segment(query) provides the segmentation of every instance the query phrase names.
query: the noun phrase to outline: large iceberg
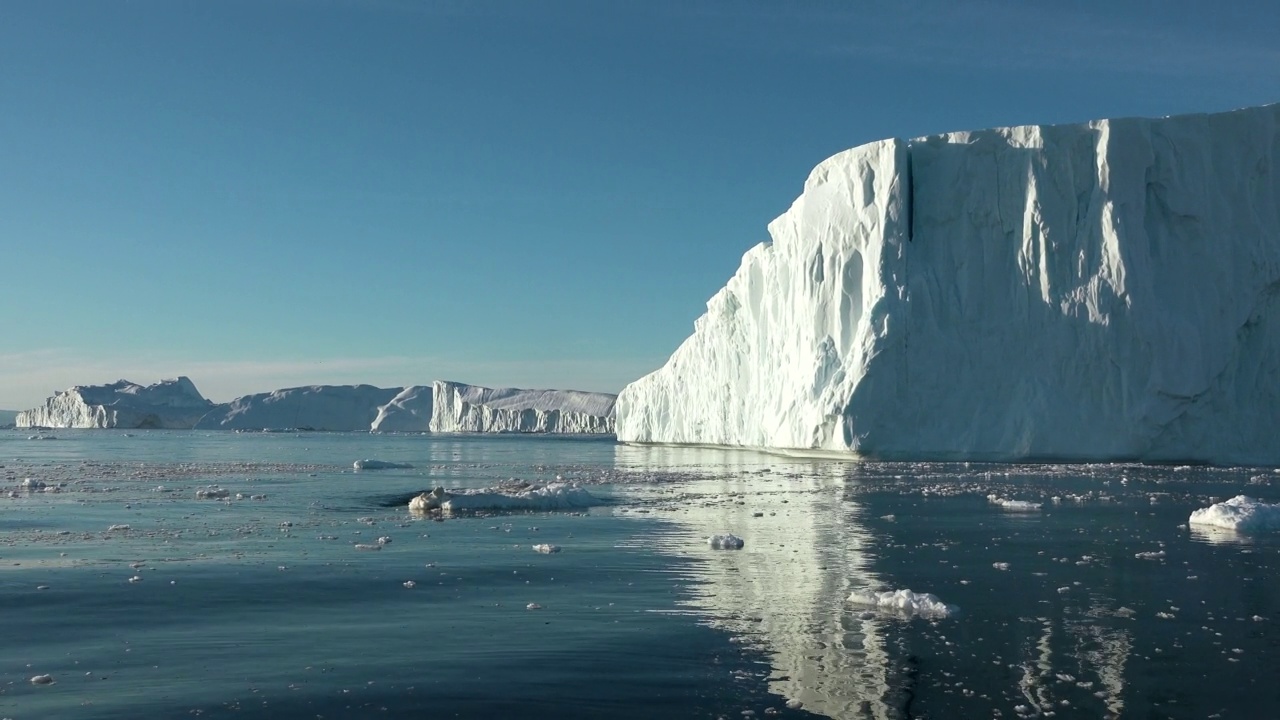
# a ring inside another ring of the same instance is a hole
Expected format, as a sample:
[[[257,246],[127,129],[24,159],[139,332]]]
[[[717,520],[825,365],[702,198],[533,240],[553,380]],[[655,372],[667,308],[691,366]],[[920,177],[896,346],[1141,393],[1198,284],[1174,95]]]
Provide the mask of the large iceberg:
[[[124,380],[105,385],[74,386],[47,399],[43,406],[17,413],[15,421],[16,427],[85,428],[132,428],[189,429],[215,406],[203,397],[189,378],[183,376],[144,386]]]
[[[1152,119],[1101,120],[1079,125],[1016,127],[875,142],[839,154],[817,165],[791,208],[768,226],[772,241],[754,247],[665,366],[628,386],[617,400],[616,421],[619,440],[845,451],[887,458],[1142,460],[1280,463],[1280,257],[1280,104],[1223,113]]]
[[[426,432],[430,430],[433,404],[433,388],[429,386],[411,386],[403,389],[388,403],[380,407],[370,429],[374,431],[387,432]]]
[[[196,424],[196,429],[227,429],[250,430],[273,429],[300,429],[334,431],[368,431],[379,414],[380,409],[394,399],[401,392],[400,388],[385,389],[367,385],[319,385],[278,390],[240,397],[208,414]]]
[[[514,388],[489,388],[445,381],[436,381],[433,386],[432,432],[586,433],[613,433],[615,396],[610,394],[563,390],[525,390]]]

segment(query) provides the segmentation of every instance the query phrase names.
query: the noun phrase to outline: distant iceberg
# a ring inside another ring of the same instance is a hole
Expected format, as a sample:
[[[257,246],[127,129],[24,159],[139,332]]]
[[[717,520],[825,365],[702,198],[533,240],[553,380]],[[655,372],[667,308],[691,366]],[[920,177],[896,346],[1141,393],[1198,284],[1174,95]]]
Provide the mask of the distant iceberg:
[[[392,401],[401,392],[399,388],[380,388],[369,385],[317,385],[284,389],[240,397],[203,417],[195,427],[202,430],[217,429],[233,430],[240,429],[302,429],[322,431],[368,431],[382,406]]]
[[[608,434],[614,431],[614,406],[617,397],[611,394],[563,390],[526,390],[514,388],[489,388],[448,381],[436,381],[433,386],[432,432],[533,433],[577,433]]]
[[[52,396],[40,407],[16,413],[15,427],[191,429],[215,405],[203,397],[189,378],[182,376],[175,379],[163,380],[150,386],[143,386],[123,379],[111,384],[75,386]]]
[[[837,154],[816,166],[790,209],[768,226],[772,240],[752,248],[664,367],[627,386],[617,400],[617,435],[621,441],[741,446],[849,452],[889,459],[1193,460],[1215,463],[1280,464],[1280,264],[1280,104],[1222,113],[1151,119],[1100,120],[1078,125],[1012,127],[874,142]]]

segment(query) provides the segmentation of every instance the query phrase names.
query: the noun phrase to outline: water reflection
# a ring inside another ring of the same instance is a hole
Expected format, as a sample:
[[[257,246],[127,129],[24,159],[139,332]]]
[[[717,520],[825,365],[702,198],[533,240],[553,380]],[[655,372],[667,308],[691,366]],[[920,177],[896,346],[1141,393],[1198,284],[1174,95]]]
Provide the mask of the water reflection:
[[[748,452],[698,448],[618,446],[617,465],[657,475],[672,474],[683,478],[676,496],[657,488],[639,488],[638,493],[652,492],[663,511],[656,514],[680,529],[662,540],[661,552],[704,559],[687,603],[712,625],[758,646],[768,654],[771,667],[770,690],[814,713],[834,717],[895,717],[889,677],[889,659],[883,618],[850,610],[844,601],[852,589],[879,585],[869,569],[871,537],[860,524],[861,506],[843,499],[842,485],[846,464],[779,457]],[[703,540],[709,535],[729,532],[744,538],[746,545],[742,551],[711,551]]]

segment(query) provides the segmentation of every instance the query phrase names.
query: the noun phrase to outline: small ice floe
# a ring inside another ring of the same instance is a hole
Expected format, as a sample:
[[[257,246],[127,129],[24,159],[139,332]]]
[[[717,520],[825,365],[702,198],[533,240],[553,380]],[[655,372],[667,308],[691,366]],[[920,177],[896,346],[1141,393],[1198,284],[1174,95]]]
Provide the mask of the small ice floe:
[[[115,524],[108,527],[108,532],[125,531],[131,530],[131,526],[127,524]]]
[[[376,539],[377,545],[384,545],[392,543],[392,538],[388,536],[382,536]]]
[[[143,580],[142,576],[136,575],[129,578],[128,581],[130,583],[137,583]]]
[[[382,545],[376,544],[359,543],[354,545],[355,550],[370,551],[379,551],[382,549]]]
[[[37,435],[28,436],[28,440],[56,440],[58,439],[55,435],[37,434]]]
[[[893,591],[879,592],[864,590],[853,591],[848,598],[849,602],[870,607],[880,611],[931,618],[945,618],[953,616],[961,610],[956,606],[944,603],[936,596],[930,593],[915,593],[906,589]]]
[[[1013,512],[1037,512],[1042,510],[1042,504],[1027,501],[1002,498],[995,494],[987,495],[987,499],[990,504],[995,505],[1006,511]]]
[[[403,587],[410,589],[416,587],[416,582],[412,580],[408,580],[403,583]]]
[[[1010,566],[1009,562],[996,562],[992,564],[992,567],[998,570],[1005,571],[1009,570]]]
[[[1239,495],[1235,497],[1192,512],[1188,521],[1189,525],[1221,528],[1241,533],[1261,533],[1280,531],[1280,504],[1269,504],[1244,495]]]
[[[556,545],[548,544],[535,544],[531,546],[534,551],[543,554],[553,554],[561,552],[561,547]]]
[[[354,469],[358,471],[365,470],[398,469],[412,469],[413,465],[405,463],[400,463],[371,459],[356,460],[353,464]]]
[[[576,483],[555,482],[544,485],[539,485],[516,481],[485,489],[457,489],[449,491],[439,487],[414,497],[409,504],[410,512],[425,513],[438,510],[443,513],[490,511],[514,511],[531,510],[536,511],[578,509],[598,505],[600,501]]]
[[[1158,551],[1137,552],[1134,557],[1137,559],[1153,560],[1157,560],[1165,558],[1167,553],[1163,550]]]
[[[707,544],[713,549],[742,549],[746,542],[741,538],[732,534],[718,534],[707,538]]]
[[[526,609],[531,610],[538,610],[544,607],[537,603],[532,603],[527,604]]]
[[[36,685],[49,685],[55,682],[52,676],[48,674],[34,675],[30,680],[31,684]]]
[[[197,489],[196,494],[196,499],[224,499],[229,498],[231,494],[229,490],[220,487],[215,484],[209,487]]]
[[[48,487],[47,484],[42,481],[27,477],[18,485],[21,489],[29,491],[37,491],[42,490]]]

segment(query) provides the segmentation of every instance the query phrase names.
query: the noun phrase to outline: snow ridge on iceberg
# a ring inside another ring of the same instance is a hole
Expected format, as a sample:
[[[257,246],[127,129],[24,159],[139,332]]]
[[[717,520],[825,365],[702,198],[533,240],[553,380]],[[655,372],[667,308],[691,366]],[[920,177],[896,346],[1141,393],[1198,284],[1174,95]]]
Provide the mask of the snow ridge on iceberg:
[[[1280,328],[1280,104],[1225,113],[1153,119],[1102,120],[1080,125],[1014,127],[876,142],[837,154],[814,169],[793,206],[768,226],[772,241],[754,247],[664,367],[626,387],[616,403],[617,436],[622,441],[705,444],[836,451],[899,459],[1185,460],[1271,464],[1280,458]]]

